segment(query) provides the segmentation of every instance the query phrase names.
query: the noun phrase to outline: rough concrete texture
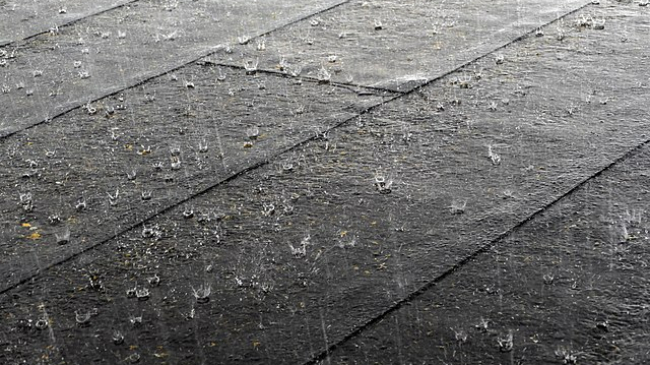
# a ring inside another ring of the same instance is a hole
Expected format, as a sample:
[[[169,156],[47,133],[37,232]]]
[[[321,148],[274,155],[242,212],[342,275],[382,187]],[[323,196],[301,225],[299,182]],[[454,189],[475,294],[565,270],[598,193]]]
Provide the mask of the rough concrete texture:
[[[574,2],[462,3],[351,1],[251,40],[226,39],[218,52],[176,69],[176,59],[155,64],[151,71],[162,75],[66,112],[46,124],[11,124],[0,146],[6,158],[1,161],[2,272],[0,360],[7,362],[192,364],[225,363],[317,364],[452,363],[504,364],[641,363],[647,362],[647,249],[646,199],[649,81],[646,77],[648,9],[635,2]],[[154,3],[143,3],[136,9],[123,8],[83,20],[100,24],[116,14],[150,16]],[[202,45],[200,36],[167,45],[187,50]],[[153,43],[136,49],[143,59],[166,50]],[[172,10],[182,12],[202,7],[213,17],[208,4],[187,2]],[[142,74],[140,60],[125,72],[132,81]],[[440,40],[440,49],[423,47],[433,39]],[[23,64],[39,53],[23,51]],[[37,38],[26,43],[35,50],[42,45]],[[94,93],[70,86],[71,92]],[[317,74],[327,69],[329,81]]]
[[[505,1],[462,1],[435,2],[423,0],[403,1],[351,1],[333,10],[270,34],[259,41],[237,46],[233,54],[219,54],[214,57],[227,63],[241,64],[249,59],[259,60],[259,66],[268,69],[287,68],[288,72],[305,75],[317,79],[329,76],[333,81],[388,88],[392,90],[405,91],[450,71],[478,57],[495,50],[517,38],[587,3],[579,0],[559,2],[555,1],[520,1],[515,4]],[[550,36],[556,32],[551,27]]]
[[[36,1],[2,0],[0,4],[0,45],[6,45],[10,43],[17,42],[30,38],[40,33],[52,31],[56,32],[57,28],[61,27],[84,18],[134,2],[134,0],[98,0],[90,2],[79,0],[57,1]]]
[[[0,69],[3,104],[10,105],[0,118],[0,135],[7,135],[21,129],[53,118],[62,113],[171,70],[217,50],[227,48],[229,44],[251,38],[336,4],[336,1],[252,2],[201,2],[186,0],[173,2],[139,1],[74,23],[55,32],[43,34],[31,39],[27,45],[10,45],[6,47],[5,66]]]

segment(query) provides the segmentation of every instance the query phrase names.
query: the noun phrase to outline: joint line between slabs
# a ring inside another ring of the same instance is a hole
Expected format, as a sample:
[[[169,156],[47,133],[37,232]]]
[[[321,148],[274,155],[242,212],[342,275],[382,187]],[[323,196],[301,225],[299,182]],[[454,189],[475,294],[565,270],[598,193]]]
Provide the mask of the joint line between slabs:
[[[398,95],[407,93],[407,91],[400,91],[382,87],[370,86],[354,83],[332,81],[328,81],[326,84],[337,87],[343,88],[355,92],[361,89],[383,92],[387,94],[394,94]],[[317,78],[309,76],[297,75],[298,76],[289,75],[285,73],[268,69],[259,69],[254,72],[256,73],[265,74],[285,78],[291,78],[291,79],[317,83],[320,82]],[[245,70],[245,67],[231,64],[211,61],[195,62],[198,65],[208,67],[220,67],[239,70]]]
[[[506,238],[515,233],[559,202],[618,164],[631,156],[644,147],[650,144],[650,138],[633,147],[624,154],[600,170],[589,176],[564,193],[534,212],[511,228],[456,263],[452,267],[397,302],[375,317],[358,327],[317,355],[302,364],[305,365],[316,365],[328,358],[333,351],[357,336],[426,292],[440,282],[465,266],[482,254],[487,252]],[[529,37],[536,30],[532,30],[491,51],[477,57],[441,75],[431,79],[381,104],[388,103],[407,95],[418,91],[425,87],[438,81],[447,76],[456,72],[497,51],[508,47]],[[536,28],[546,27],[591,5],[591,3],[586,3]],[[368,109],[375,109],[375,105]]]
[[[261,161],[247,167],[223,179],[164,208],[110,236],[98,242],[73,253],[40,269],[33,273],[29,274],[4,288],[0,289],[0,294],[4,294],[13,289],[39,276],[43,272],[48,270],[55,266],[61,265],[114,239],[132,230],[142,226],[157,217],[179,206],[243,175],[266,165],[271,161],[288,152],[305,145],[317,138],[319,135],[314,135],[286,148]],[[383,105],[394,101],[412,93],[460,69],[493,52],[494,50],[449,71],[407,91],[398,94],[392,98],[362,110],[356,115],[342,121],[325,130],[327,132],[336,129],[361,116],[366,114]],[[205,55],[154,76],[149,77],[131,86],[110,92],[92,101],[99,100],[145,83],[150,80],[170,73],[178,69],[182,68],[216,52],[212,51]],[[330,7],[311,14],[252,38],[258,38],[296,23],[338,7],[350,2],[352,0],[346,0]],[[49,121],[46,120],[20,130],[12,132],[5,136],[0,137],[0,140]],[[531,31],[496,49],[497,50],[522,39],[534,32]],[[545,26],[585,7],[585,5],[563,15],[548,23]],[[81,106],[77,106],[59,114],[51,119],[57,118]],[[319,358],[320,355],[313,358]]]
[[[106,238],[94,244],[90,245],[68,255],[61,259],[51,263],[9,284],[7,287],[0,289],[0,295],[4,294],[13,289],[39,276],[43,272],[65,263],[110,241],[124,234],[145,224],[155,218],[195,198],[203,195],[213,189],[233,180],[246,173],[268,164],[272,160],[283,154],[303,145],[316,138],[317,134],[278,152],[266,159],[244,168],[224,179],[217,182],[166,207]],[[161,73],[144,79],[130,86],[122,88],[116,91],[112,91],[101,97],[94,99],[93,102],[118,93],[124,90],[133,88],[155,78],[163,76],[193,63],[216,52],[212,51],[204,55],[183,64]],[[352,1],[346,0],[298,19],[256,36],[250,39],[258,38],[296,23],[338,7]],[[14,131],[0,137],[0,141],[28,129],[30,129],[54,119],[62,116],[82,106],[78,105],[60,113],[50,119],[45,120],[19,130]],[[370,111],[374,107],[369,107],[358,114],[339,123],[335,127],[339,126],[346,122]]]
[[[93,103],[111,96],[116,95],[126,90],[133,89],[152,80],[169,74],[180,69],[188,66],[198,61],[202,58],[210,56],[222,49],[218,44],[211,50],[200,54],[189,61],[183,63],[157,73],[146,75],[140,80],[133,82],[131,85],[121,86],[111,90],[89,101],[91,103]],[[49,123],[73,111],[82,107],[88,103],[82,102],[45,119],[6,133],[0,136],[0,141],[13,136],[17,134],[44,124]],[[305,20],[312,17],[326,12],[348,3],[353,0],[345,0],[294,20],[267,31],[258,34],[250,38],[250,41],[260,38]],[[139,0],[133,0],[131,2],[141,1]]]
[[[344,344],[387,317],[422,295],[439,283],[476,259],[481,255],[488,252],[511,235],[516,233],[536,218],[540,216],[561,201],[569,197],[574,193],[595,179],[625,160],[633,156],[643,148],[650,145],[650,138],[635,146],[609,164],[578,183],[570,189],[539,209],[511,228],[457,262],[453,266],[391,306],[377,316],[355,329],[337,342],[331,345],[325,350],[304,363],[304,365],[316,365],[321,361],[327,359],[332,352]]]
[[[87,14],[78,18],[73,19],[67,22],[63,23],[59,25],[54,25],[58,28],[62,28],[70,26],[80,21],[103,14],[107,12],[121,8],[140,1],[141,0],[130,0],[128,2],[113,6],[100,11],[99,12]],[[20,39],[13,40],[0,44],[0,47],[12,46],[11,45],[28,41],[38,36],[45,34],[49,32],[49,30],[45,30],[27,36]]]
[[[331,352],[342,345],[421,295],[441,281],[470,262],[481,254],[488,251],[504,238],[517,231],[527,223],[573,192],[629,156],[650,142],[649,139],[634,148],[607,166],[581,182],[568,191],[537,211],[509,230],[457,263],[452,267],[417,290],[411,293],[380,314],[356,329],[318,355],[307,361],[304,365],[315,364],[328,357]],[[74,253],[36,272],[1,290],[0,294],[4,294],[22,284],[39,276],[41,272],[69,261],[106,243],[138,227],[186,202],[202,195],[217,187],[235,179],[244,174],[264,166],[274,159],[314,140],[318,136],[314,135],[291,146],[275,154],[269,158],[247,167],[232,175],[159,211],[121,231],[103,240]],[[367,108],[356,115],[332,126],[327,131],[335,129],[360,116],[368,113],[381,105],[389,103],[424,87],[482,58],[495,51],[506,47],[527,37],[531,31],[517,38],[446,73],[413,88],[386,101]],[[95,101],[127,89],[135,87],[157,77],[167,74],[214,53],[210,52],[206,55],[139,82],[131,86],[95,99]],[[350,0],[336,4],[331,7],[309,15],[257,36],[257,38],[313,16],[345,4]],[[557,18],[543,26],[550,24],[587,6],[587,4]],[[79,107],[78,106],[56,116],[61,116]],[[31,128],[44,122],[40,122],[22,130]],[[21,131],[14,131],[11,135]],[[4,136],[0,139],[8,137]]]

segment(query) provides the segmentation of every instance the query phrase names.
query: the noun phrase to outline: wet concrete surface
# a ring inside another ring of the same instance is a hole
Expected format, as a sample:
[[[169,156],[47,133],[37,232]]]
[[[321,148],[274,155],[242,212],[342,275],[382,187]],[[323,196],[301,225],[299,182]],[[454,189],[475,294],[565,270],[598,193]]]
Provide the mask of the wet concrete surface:
[[[102,98],[30,129],[17,124],[1,142],[7,158],[2,161],[2,316],[1,341],[7,363],[45,359],[54,363],[209,363],[213,358],[222,363],[574,363],[642,363],[647,356],[645,332],[646,228],[644,201],[648,82],[644,78],[648,28],[646,8],[635,3],[603,2],[578,9],[581,4],[521,3],[519,8],[440,5],[351,1],[248,42],[233,41],[216,54],[171,71],[135,87]],[[417,42],[405,41],[399,58],[379,47],[373,64],[361,47],[342,46],[338,28],[351,28],[359,44],[399,44],[406,34],[420,40],[418,24],[431,12],[439,12],[448,46],[428,53]],[[463,34],[477,30],[486,37],[484,43]],[[469,8],[485,27],[471,27]],[[398,66],[403,54],[420,61]],[[356,71],[351,79],[330,67]],[[329,81],[317,75],[320,69],[332,70]],[[110,13],[87,20],[100,23]],[[306,31],[314,44],[302,42]]]
[[[243,3],[199,2],[187,0],[183,1],[140,1],[86,18],[53,32],[37,36],[24,45],[11,45],[4,47],[6,54],[1,72],[3,104],[10,105],[0,118],[0,135],[5,136],[51,119],[63,120],[55,117],[61,114],[164,73],[216,51],[227,48],[230,44],[244,41],[339,3],[335,1],[265,2]]]
[[[0,46],[18,42],[31,38],[43,32],[55,32],[59,28],[88,17],[139,1],[140,0],[101,0],[90,2],[77,0],[63,1],[23,1],[5,0],[0,3]]]

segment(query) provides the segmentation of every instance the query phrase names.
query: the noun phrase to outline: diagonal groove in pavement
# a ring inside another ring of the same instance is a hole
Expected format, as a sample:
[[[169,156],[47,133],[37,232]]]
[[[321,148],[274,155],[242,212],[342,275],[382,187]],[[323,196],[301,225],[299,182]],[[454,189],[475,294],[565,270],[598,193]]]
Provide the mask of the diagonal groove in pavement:
[[[457,262],[450,268],[398,301],[381,313],[355,329],[336,342],[329,345],[325,350],[303,363],[303,365],[316,365],[327,359],[332,352],[341,346],[364,332],[390,315],[421,296],[434,287],[439,283],[493,248],[506,239],[519,231],[532,221],[540,216],[560,202],[569,197],[587,184],[624,161],[632,157],[639,151],[650,144],[650,138],[636,145],[607,165],[581,181],[568,190],[534,212],[506,231]],[[532,31],[518,37],[510,42],[474,59],[455,69],[415,87],[384,103],[388,103],[404,96],[418,91],[422,88],[469,65],[486,56],[520,41],[530,36]],[[581,10],[592,4],[588,3],[562,15],[540,27],[545,27]]]
[[[627,144],[626,148],[618,150],[617,154],[612,154],[605,164],[609,165],[591,176],[583,176],[578,180],[573,180],[572,185],[564,185],[564,188],[536,203],[536,209],[542,207],[539,211],[531,212],[522,217],[512,220],[509,226],[502,226],[501,230],[510,230],[506,233],[496,232],[499,236],[486,242],[482,240],[471,250],[465,251],[463,255],[457,257],[453,260],[448,261],[447,265],[440,268],[437,273],[428,277],[423,277],[419,284],[429,283],[421,287],[416,286],[394,298],[392,302],[388,301],[364,318],[366,322],[351,322],[339,332],[340,335],[330,339],[333,343],[346,336],[334,346],[328,348],[328,343],[323,347],[322,341],[314,350],[319,351],[326,347],[328,349],[319,358],[326,361],[333,359],[346,351],[351,345],[368,336],[398,316],[402,315],[415,304],[424,298],[436,293],[442,294],[447,290],[442,290],[441,286],[447,287],[450,283],[458,280],[459,275],[462,276],[464,272],[476,272],[476,268],[481,266],[479,262],[492,255],[497,250],[501,253],[502,248],[514,237],[528,230],[532,225],[539,224],[549,212],[565,204],[567,200],[571,201],[578,195],[593,183],[598,176],[605,177],[617,168],[613,165],[628,165],[631,158],[639,158],[639,148],[646,150],[649,141],[638,140],[634,143]],[[245,172],[232,178],[232,180],[241,181],[250,175],[257,175],[253,170],[257,168],[253,166],[249,173]],[[301,363],[319,353],[319,352],[304,353],[302,360],[295,361]],[[643,142],[631,150],[627,150],[639,142]],[[437,88],[440,83],[434,83],[430,85]],[[219,192],[224,186],[214,189]],[[44,283],[44,278],[36,279]],[[420,90],[415,90],[416,95],[420,93]],[[270,160],[278,156],[269,156]],[[388,308],[395,303],[395,308]],[[610,164],[613,158],[617,160]],[[96,253],[91,252],[86,257]],[[524,222],[517,222],[523,218]],[[112,242],[105,246],[112,246]],[[454,289],[451,296],[455,296]],[[352,121],[348,126],[355,123]],[[593,169],[589,174],[594,173]],[[427,280],[431,278],[431,283]],[[315,363],[312,358],[311,363]],[[386,312],[382,313],[387,308]]]
[[[0,294],[4,294],[13,289],[39,276],[42,272],[70,261],[134,229],[141,227],[154,219],[179,206],[205,194],[216,188],[236,179],[245,174],[267,165],[272,161],[283,155],[309,143],[319,136],[315,134],[271,155],[266,159],[244,168],[227,177],[181,199],[128,226],[108,237],[47,265],[7,286],[0,289]],[[381,103],[363,109],[357,115],[343,120],[326,129],[323,133],[339,128],[385,104],[391,102],[418,91],[423,87],[438,81],[451,74],[460,70],[497,51],[520,41],[534,33],[534,29],[496,48],[460,65],[449,71],[428,80]],[[355,330],[311,360],[307,364],[325,358],[331,350],[362,332],[366,328],[410,301],[431,286],[455,270],[454,268],[462,266],[472,258],[490,247],[494,243],[490,243],[485,249],[481,249],[458,263],[447,273],[432,280],[422,288],[409,295],[388,309]],[[198,61],[202,58],[215,52],[211,52],[206,55],[140,81],[132,85],[108,92],[104,96],[97,98],[93,102],[118,93],[124,90],[136,87],[158,77],[163,76]],[[335,5],[258,35],[252,39],[262,37],[276,31],[280,30],[293,24],[338,7],[352,1],[346,0]],[[502,239],[556,202],[554,200],[492,242]],[[590,5],[586,4],[563,14],[539,27],[545,27]],[[52,121],[45,120],[4,136],[0,136],[1,140],[22,131]],[[81,105],[60,113],[52,119],[62,116],[80,107]],[[611,165],[583,181],[580,186],[610,167]],[[557,199],[560,199],[574,191],[578,187],[575,187]],[[628,156],[630,152],[614,162],[613,164]],[[336,85],[344,88],[349,85]],[[272,71],[268,74],[277,74]],[[634,150],[641,147],[637,146]]]
[[[115,5],[102,10],[84,15],[78,18],[73,19],[64,23],[56,25],[58,28],[62,28],[70,26],[89,18],[101,15],[110,11],[122,8],[129,5],[141,1],[139,0],[130,0],[123,3],[119,3]],[[31,34],[27,36],[20,39],[16,39],[0,43],[0,47],[10,46],[14,44],[28,41],[34,38],[49,32],[49,30],[44,30],[39,32]]]
[[[630,149],[624,154],[609,164],[578,183],[567,191],[540,208],[508,230],[502,233],[491,241],[485,244],[456,263],[451,267],[438,276],[423,285],[417,290],[412,292],[401,300],[397,301],[383,312],[357,328],[316,356],[304,363],[304,365],[315,365],[328,357],[331,352],[345,343],[359,335],[391,314],[397,311],[409,303],[421,296],[437,284],[472,262],[481,255],[488,252],[498,244],[522,229],[529,223],[546,212],[564,199],[569,197],[578,190],[590,182],[613,168],[620,163],[632,157],[639,151],[650,144],[650,139],[648,139]]]
[[[389,88],[374,86],[369,86],[357,83],[351,83],[334,81],[330,81],[329,84],[352,91],[357,93],[362,92],[361,90],[375,91],[388,94],[405,94],[411,91],[405,91],[393,90]],[[303,75],[296,75],[298,76],[288,75],[283,72],[265,69],[259,69],[255,71],[257,73],[289,78],[316,83],[320,81],[316,78]],[[241,70],[245,70],[245,67],[233,65],[228,63],[208,61],[198,61],[197,64],[202,65],[215,66],[232,69]],[[419,87],[425,86],[424,84],[416,86]]]
[[[581,181],[540,208],[506,231],[457,262],[451,267],[416,290],[410,293],[379,314],[355,329],[340,340],[328,346],[325,350],[303,364],[316,364],[328,358],[330,354],[342,345],[356,337],[421,296],[439,283],[475,261],[479,257],[501,244],[508,238],[522,229],[560,202],[569,197],[589,183],[622,162],[636,155],[641,149],[646,147],[650,144],[650,140],[644,140],[601,169]],[[311,142],[317,136],[312,136],[270,156],[263,161],[247,167],[220,181],[169,206],[111,237],[84,249],[44,269],[66,262],[115,238],[130,230],[142,225],[154,218],[213,189],[266,165],[280,156]],[[460,66],[451,71],[427,81],[385,102],[389,103],[413,92],[418,93],[421,88],[434,83],[443,77],[453,73],[492,53],[528,37],[530,33],[523,35],[500,47]],[[374,110],[384,103],[363,110],[357,115],[347,119],[328,129],[328,131],[342,126],[357,118]],[[585,5],[563,15],[543,26],[547,26],[554,22],[586,7]],[[270,71],[258,70],[258,72],[287,77],[276,72]],[[331,83],[340,87],[365,87],[361,85],[346,85]],[[216,63],[215,65],[240,69],[241,67]],[[0,290],[3,294],[12,288]],[[382,88],[373,88],[378,91]],[[38,276],[37,272],[32,278]]]
[[[0,294],[4,294],[20,285],[29,281],[39,276],[42,271],[46,271],[51,268],[65,263],[110,241],[132,230],[145,225],[152,220],[164,214],[185,203],[201,196],[220,186],[232,181],[245,174],[267,165],[280,156],[286,153],[296,149],[312,141],[320,135],[315,133],[313,136],[302,140],[284,149],[277,152],[265,159],[252,165],[248,166],[217,182],[176,202],[153,213],[147,217],[128,226],[116,233],[94,244],[90,245],[59,260],[51,263],[45,266],[34,273],[23,278],[5,288],[0,289]],[[323,133],[339,127],[360,116],[366,114],[382,104],[378,104],[362,110],[358,115],[345,119],[332,127],[325,130]],[[395,100],[397,97],[388,100],[390,101]]]
[[[132,89],[142,85],[152,80],[169,74],[194,63],[204,58],[214,54],[222,49],[224,45],[218,45],[210,50],[199,54],[188,61],[162,71],[147,75],[138,81],[133,82],[124,86],[110,88],[105,92],[94,98],[86,102],[79,102],[74,104],[68,108],[50,117],[40,121],[6,133],[0,136],[0,141],[22,132],[47,123],[50,123],[56,119],[82,107],[88,103],[93,103],[105,98],[118,94],[126,90]],[[346,4],[352,0],[344,0],[315,12],[296,19],[277,27],[250,37],[250,41],[261,38],[272,33],[283,29],[310,18],[329,11]]]

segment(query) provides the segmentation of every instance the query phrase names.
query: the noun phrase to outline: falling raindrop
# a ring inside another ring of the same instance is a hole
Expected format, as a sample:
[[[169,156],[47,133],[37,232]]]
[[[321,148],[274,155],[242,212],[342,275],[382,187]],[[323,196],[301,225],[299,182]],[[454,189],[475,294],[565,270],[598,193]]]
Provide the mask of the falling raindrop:
[[[247,75],[252,75],[256,74],[258,68],[259,60],[260,59],[251,60],[253,59],[249,59],[244,62],[244,68],[246,72]]]
[[[499,348],[501,352],[508,352],[512,351],[513,347],[513,335],[512,331],[508,331],[508,333],[497,338],[497,343]]]
[[[156,274],[154,274],[154,275],[148,278],[147,279],[148,282],[150,286],[155,287],[159,285],[161,280],[159,276]]]
[[[56,241],[57,244],[62,245],[68,244],[70,240],[70,231],[68,227],[64,227],[66,228],[60,233],[56,233],[55,235]]]
[[[119,331],[114,331],[112,337],[112,342],[116,345],[120,345],[124,343],[124,335]]]
[[[466,342],[468,337],[468,333],[465,331],[461,329],[455,328],[457,329],[452,328],[452,330],[454,333],[455,339],[457,343],[461,344]]]
[[[306,256],[307,250],[307,246],[309,246],[310,245],[311,237],[310,235],[306,235],[301,241],[297,247],[295,247],[291,244],[289,244],[291,251],[291,253],[295,256],[302,257]]]
[[[20,204],[25,212],[32,212],[34,207],[34,206],[31,193],[21,193],[20,195],[19,193],[19,198]]]
[[[262,214],[263,216],[268,217],[274,214],[275,210],[275,205],[271,203],[264,203],[263,205]]]
[[[547,273],[543,275],[543,280],[546,285],[550,285],[553,284],[554,280],[555,279],[553,274],[549,273]]]
[[[450,211],[453,216],[454,215],[459,215],[464,213],[466,208],[467,202],[466,200],[461,201],[459,200],[455,200],[451,202]]]
[[[118,202],[119,193],[119,189],[117,189],[115,193],[112,196],[111,194],[107,192],[109,203],[112,206],[116,206]]]
[[[380,172],[376,172],[375,174],[374,181],[374,185],[379,192],[379,193],[384,194],[388,194],[392,192],[392,188],[393,182],[392,180],[387,178],[386,175]]]
[[[145,200],[150,200],[152,197],[152,191],[150,190],[143,190],[141,193],[141,199],[147,201]]]
[[[137,176],[137,171],[135,169],[128,172],[127,173],[127,179],[131,181],[135,180]]]
[[[281,165],[282,165],[282,171],[286,172],[290,172],[293,171],[294,167],[293,163],[290,161],[283,161]]]
[[[75,204],[75,210],[80,211],[82,211],[86,209],[87,208],[87,204],[85,199],[83,198],[79,198]]]
[[[246,129],[246,133],[247,137],[251,140],[256,140],[260,135],[260,133],[259,128],[255,127],[251,127]]]
[[[41,331],[47,329],[49,325],[49,323],[47,319],[43,318],[39,318],[35,323],[35,327],[36,329]]]
[[[152,151],[150,146],[144,147],[146,146],[141,145],[138,149],[136,153],[139,155],[144,156],[151,154]]]
[[[488,332],[488,329],[489,321],[483,318],[481,318],[478,324],[475,325],[475,328],[480,331],[486,333]]]
[[[144,287],[137,289],[135,294],[136,298],[140,301],[145,301],[149,299],[150,295],[149,289],[145,287]]]
[[[265,51],[266,49],[266,45],[265,38],[261,37],[263,38],[258,39],[257,44],[257,50],[260,51]]]
[[[143,238],[150,238],[154,237],[156,233],[155,229],[148,227],[144,226],[142,231],[141,234]]]
[[[48,220],[51,225],[55,225],[61,222],[61,218],[59,214],[55,213],[48,216]]]
[[[210,285],[206,284],[202,284],[197,288],[192,287],[193,296],[195,297],[197,303],[202,304],[208,303],[210,300],[211,289]]]
[[[499,155],[493,151],[493,147],[492,145],[488,145],[488,157],[491,161],[494,166],[498,165],[501,163],[501,159],[500,155]]]
[[[76,312],[75,310],[75,318],[76,322],[80,325],[88,325],[93,314],[94,313],[90,311],[86,312],[81,312],[77,310]]]
[[[171,159],[171,165],[170,165],[172,170],[179,170],[181,167],[181,159],[177,156],[172,156]]]
[[[140,356],[138,353],[133,353],[127,357],[127,361],[131,363],[137,363],[139,362],[141,357]]]
[[[136,297],[137,287],[133,287],[126,290],[126,297],[129,298],[134,298]]]
[[[331,77],[331,73],[323,66],[320,67],[322,68],[318,71],[317,78],[318,82],[321,84],[326,84],[330,83]]]
[[[198,152],[203,153],[207,153],[208,151],[208,145],[206,141],[204,140],[200,142],[199,141],[198,148]]]
[[[141,314],[140,316],[130,315],[129,317],[129,321],[133,327],[138,327],[142,325],[143,320],[143,316]]]
[[[183,217],[186,219],[192,218],[194,215],[194,211],[193,207],[186,207],[182,213]]]
[[[97,272],[91,272],[87,274],[87,275],[89,282],[87,286],[87,288],[97,291],[100,291],[104,289],[103,282],[102,282],[100,274]]]

